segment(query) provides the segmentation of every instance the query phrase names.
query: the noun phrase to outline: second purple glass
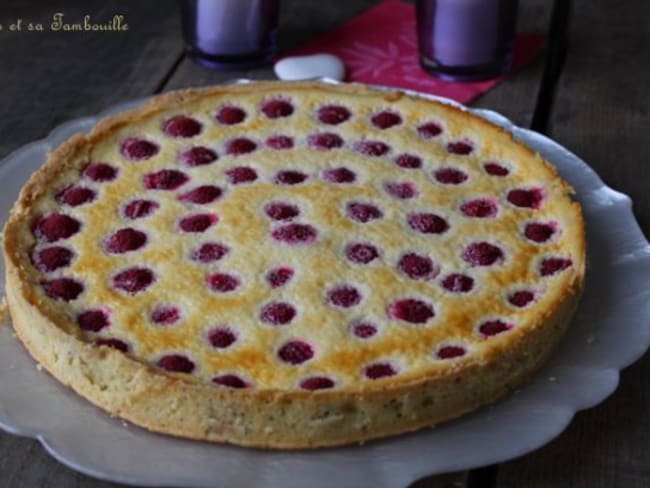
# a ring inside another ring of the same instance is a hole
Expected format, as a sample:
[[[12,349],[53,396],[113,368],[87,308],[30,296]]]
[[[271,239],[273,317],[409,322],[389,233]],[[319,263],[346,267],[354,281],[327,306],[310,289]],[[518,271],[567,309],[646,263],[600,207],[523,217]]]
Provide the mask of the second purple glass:
[[[275,49],[280,0],[179,0],[182,17],[183,35],[187,54],[200,64],[210,68],[221,69],[254,67],[270,61]]]
[[[420,63],[425,70],[441,78],[455,81],[488,79],[497,76],[507,71],[511,65],[518,4],[518,0],[417,0],[417,22]]]

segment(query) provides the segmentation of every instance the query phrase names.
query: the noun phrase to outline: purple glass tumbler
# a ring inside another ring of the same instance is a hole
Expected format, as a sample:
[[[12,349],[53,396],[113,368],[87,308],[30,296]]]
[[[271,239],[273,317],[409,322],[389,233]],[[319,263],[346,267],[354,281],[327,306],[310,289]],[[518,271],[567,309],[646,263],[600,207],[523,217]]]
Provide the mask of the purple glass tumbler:
[[[430,73],[443,79],[454,81],[471,81],[492,78],[509,70],[511,66],[518,4],[518,0],[417,0],[416,9],[418,40],[421,66]]]
[[[275,50],[280,0],[179,0],[181,10],[183,34],[186,51],[190,57],[203,66],[214,69],[248,68],[261,65],[270,61]]]

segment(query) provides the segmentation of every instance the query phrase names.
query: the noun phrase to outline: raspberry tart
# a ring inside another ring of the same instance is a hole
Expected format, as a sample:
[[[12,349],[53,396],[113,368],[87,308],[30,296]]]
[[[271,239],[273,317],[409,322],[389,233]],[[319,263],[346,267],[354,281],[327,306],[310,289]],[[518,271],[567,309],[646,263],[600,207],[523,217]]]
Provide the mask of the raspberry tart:
[[[55,150],[24,187],[5,228],[6,293],[14,329],[33,357],[60,381],[105,410],[151,430],[201,440],[286,449],[339,445],[407,432],[454,418],[495,400],[521,383],[545,361],[569,323],[582,291],[585,263],[584,225],[579,205],[571,199],[572,190],[547,162],[503,130],[463,110],[435,101],[353,85],[266,82],[170,93],[128,112],[100,121],[88,135],[75,135]]]

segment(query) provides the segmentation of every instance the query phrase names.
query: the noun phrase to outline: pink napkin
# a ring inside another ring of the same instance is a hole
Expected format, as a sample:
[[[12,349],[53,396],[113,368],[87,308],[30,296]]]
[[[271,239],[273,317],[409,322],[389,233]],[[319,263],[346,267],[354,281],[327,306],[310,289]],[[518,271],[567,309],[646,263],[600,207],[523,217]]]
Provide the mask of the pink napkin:
[[[290,56],[329,53],[341,57],[347,68],[347,81],[351,81],[392,86],[407,89],[411,89],[448,97],[462,103],[467,103],[501,82],[505,76],[479,82],[447,82],[431,76],[421,69],[418,59],[414,7],[399,0],[384,0],[383,2],[347,22],[341,26],[310,41],[301,47],[282,54],[279,58]],[[533,59],[541,50],[544,44],[543,35],[517,34],[513,59],[513,70],[520,68]]]

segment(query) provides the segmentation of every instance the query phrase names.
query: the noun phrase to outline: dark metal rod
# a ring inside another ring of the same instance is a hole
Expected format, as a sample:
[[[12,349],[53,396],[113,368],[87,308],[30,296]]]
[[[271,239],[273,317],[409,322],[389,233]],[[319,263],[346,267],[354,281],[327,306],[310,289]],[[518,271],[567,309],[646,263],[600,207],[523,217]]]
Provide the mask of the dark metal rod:
[[[548,43],[545,66],[541,84],[531,124],[531,129],[543,133],[547,132],[557,84],[563,68],[568,46],[568,31],[572,6],[572,0],[555,0],[553,7],[548,34]]]

